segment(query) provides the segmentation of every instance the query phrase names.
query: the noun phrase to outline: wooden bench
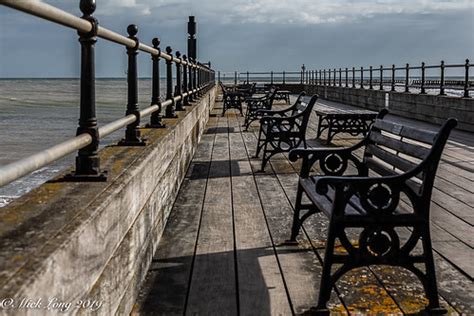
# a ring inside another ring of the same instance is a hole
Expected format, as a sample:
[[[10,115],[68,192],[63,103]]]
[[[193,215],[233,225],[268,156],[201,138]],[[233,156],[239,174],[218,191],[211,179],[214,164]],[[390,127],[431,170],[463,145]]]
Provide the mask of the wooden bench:
[[[306,92],[302,92],[294,104],[286,109],[278,110],[259,110],[257,114],[261,116],[259,133],[256,152],[256,157],[258,157],[261,150],[263,149],[263,153],[261,171],[263,171],[267,163],[272,156],[278,153],[287,152],[302,145],[306,148],[307,146],[305,137],[308,123],[313,107],[317,100],[318,96],[314,95],[307,103],[303,98]]]
[[[321,212],[329,217],[329,224],[318,303],[316,312],[327,313],[326,304],[330,297],[332,287],[341,276],[352,269],[364,266],[379,264],[404,267],[418,277],[423,285],[428,300],[427,313],[444,313],[439,304],[430,233],[430,201],[437,167],[444,147],[451,131],[458,124],[455,119],[448,119],[437,133],[394,123],[383,119],[387,111],[382,109],[368,135],[360,143],[348,148],[295,149],[290,152],[289,157],[291,161],[303,158],[297,193],[292,231],[290,241],[295,242],[302,223],[312,214]],[[311,169],[317,162],[323,175],[311,175]],[[365,148],[362,159],[355,155],[355,150]],[[335,252],[335,241],[338,240],[343,250]],[[302,204],[303,192],[312,203]],[[418,242],[421,242],[421,249],[414,250]],[[339,265],[337,270],[333,272],[332,266]],[[307,210],[304,214],[300,215],[301,210]],[[419,265],[425,266],[421,270]]]
[[[342,109],[318,104],[315,109],[315,111],[318,117],[317,138],[321,136],[322,132],[327,129],[328,136],[326,141],[328,145],[337,133],[348,133],[354,136],[361,134],[366,135],[370,127],[377,115],[377,113],[369,110],[349,109]]]
[[[288,104],[290,104],[290,96],[291,92],[287,90],[278,90],[275,96],[275,100],[283,100]]]
[[[233,108],[239,110],[240,114],[243,115],[242,107],[242,103],[246,96],[246,93],[245,93],[241,91],[235,91],[233,88],[225,86],[222,82],[220,82],[220,86],[222,90],[223,94],[223,107],[222,116],[224,116],[225,112],[228,110]]]
[[[258,112],[261,110],[271,110],[277,90],[275,87],[271,87],[269,91],[264,95],[260,97],[256,97],[246,98],[245,100],[247,107],[244,124],[245,130],[248,130],[248,128],[252,122],[260,119],[262,114]]]

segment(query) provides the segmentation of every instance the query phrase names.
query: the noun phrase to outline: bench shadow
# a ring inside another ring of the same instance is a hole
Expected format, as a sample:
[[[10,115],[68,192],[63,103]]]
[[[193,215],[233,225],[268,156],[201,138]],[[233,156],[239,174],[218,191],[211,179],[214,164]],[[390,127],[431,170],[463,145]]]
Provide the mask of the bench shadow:
[[[146,282],[146,294],[142,294],[138,311],[140,315],[212,315],[216,312],[228,314],[236,314],[238,310],[234,310],[240,301],[240,313],[245,314],[252,313],[256,315],[271,315],[271,306],[269,292],[275,288],[268,286],[260,266],[261,258],[268,256],[275,256],[274,250],[270,247],[266,247],[241,250],[210,253],[192,256],[154,258],[148,273],[152,276]],[[279,251],[279,255],[304,251],[308,250],[295,247],[290,249],[286,248]],[[235,272],[234,257],[237,261],[238,288],[235,277]],[[199,263],[198,269],[195,263]]]

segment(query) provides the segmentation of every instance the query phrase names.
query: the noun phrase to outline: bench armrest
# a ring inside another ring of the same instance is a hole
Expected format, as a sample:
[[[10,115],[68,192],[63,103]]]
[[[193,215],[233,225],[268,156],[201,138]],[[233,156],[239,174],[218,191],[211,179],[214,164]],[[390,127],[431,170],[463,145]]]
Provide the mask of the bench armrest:
[[[335,191],[334,199],[337,203],[333,209],[336,216],[342,215],[349,200],[355,195],[358,197],[360,204],[368,215],[374,215],[378,216],[386,214],[392,214],[398,207],[400,200],[400,193],[402,192],[409,196],[411,201],[418,196],[413,189],[407,182],[410,177],[408,173],[398,175],[379,177],[338,176],[324,176],[320,177],[316,180],[315,187],[317,193],[323,195],[328,193],[330,185]]]
[[[321,169],[325,175],[340,176],[346,171],[349,161],[352,161],[358,169],[358,175],[363,176],[367,174],[367,167],[353,153],[353,151],[364,146],[368,142],[366,137],[362,141],[350,147],[334,148],[307,148],[309,149],[299,148],[291,150],[289,154],[289,160],[295,162],[300,158],[304,159],[302,165],[300,172],[300,177],[304,178],[309,176],[310,170],[315,163],[319,161]]]

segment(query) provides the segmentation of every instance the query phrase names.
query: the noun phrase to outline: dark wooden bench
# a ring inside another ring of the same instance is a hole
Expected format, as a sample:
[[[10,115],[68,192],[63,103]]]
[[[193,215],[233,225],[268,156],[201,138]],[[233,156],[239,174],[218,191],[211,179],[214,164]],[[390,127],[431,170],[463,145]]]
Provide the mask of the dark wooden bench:
[[[294,104],[286,109],[278,110],[260,110],[257,114],[263,117],[260,120],[260,127],[256,152],[256,157],[258,157],[261,150],[263,149],[263,153],[261,171],[263,171],[267,163],[272,156],[278,153],[287,152],[302,145],[306,148],[307,146],[305,137],[308,123],[313,107],[317,100],[318,96],[314,95],[307,103],[304,99],[305,93],[303,91]]]
[[[342,109],[318,104],[315,109],[318,118],[317,139],[321,136],[322,132],[327,129],[327,144],[329,144],[335,135],[339,133],[348,133],[354,136],[361,134],[366,135],[370,127],[377,115],[377,113],[369,110],[349,109]]]
[[[287,90],[278,90],[275,96],[275,100],[283,100],[288,104],[290,104],[290,96],[291,92]]]
[[[264,95],[260,97],[256,97],[246,98],[245,100],[247,107],[244,124],[245,130],[248,130],[248,128],[252,122],[261,119],[261,114],[257,111],[264,110],[271,110],[277,90],[275,87],[271,87],[268,92]]]
[[[290,152],[289,157],[291,161],[303,158],[297,193],[292,231],[290,241],[295,242],[302,223],[312,214],[321,212],[329,217],[329,224],[318,303],[316,312],[327,313],[326,304],[330,297],[332,287],[341,276],[352,269],[364,266],[379,264],[405,267],[421,280],[429,303],[426,309],[428,313],[443,313],[444,309],[440,309],[430,235],[429,217],[431,194],[438,164],[444,147],[451,131],[458,122],[454,119],[447,120],[437,133],[394,123],[383,119],[387,111],[382,109],[368,135],[360,143],[348,148],[295,149]],[[319,164],[322,175],[310,175],[315,162]],[[355,155],[355,150],[365,148],[362,159]],[[336,239],[345,251],[335,253]],[[312,203],[302,204],[303,192]],[[413,249],[421,241],[421,252]],[[337,271],[332,271],[333,265],[338,265]],[[299,214],[303,210],[307,211],[303,214]],[[422,265],[424,270],[417,266]]]
[[[225,86],[222,82],[220,82],[221,90],[222,88],[223,98],[223,107],[222,116],[224,116],[225,112],[228,110],[233,108],[239,110],[240,114],[243,115],[242,107],[242,103],[244,99],[245,99],[247,95],[246,93],[241,91],[237,91],[231,87],[229,87]]]

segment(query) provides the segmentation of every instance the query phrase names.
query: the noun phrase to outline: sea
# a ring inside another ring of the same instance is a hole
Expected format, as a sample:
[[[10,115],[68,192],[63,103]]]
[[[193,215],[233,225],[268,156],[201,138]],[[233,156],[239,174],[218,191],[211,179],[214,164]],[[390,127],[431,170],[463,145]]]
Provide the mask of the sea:
[[[79,117],[80,83],[79,79],[0,79],[0,167],[31,155],[75,136]],[[127,97],[127,86],[126,77],[116,79],[96,79],[96,107],[98,123],[100,126],[125,116]],[[16,198],[24,194],[53,177],[62,170],[73,165],[75,153],[64,158],[8,185],[0,188],[0,207],[4,206]],[[139,105],[141,109],[151,104],[151,79],[139,79]],[[101,147],[117,141],[123,137],[124,130],[122,129],[101,140]],[[161,80],[160,95],[165,96],[165,80]]]

